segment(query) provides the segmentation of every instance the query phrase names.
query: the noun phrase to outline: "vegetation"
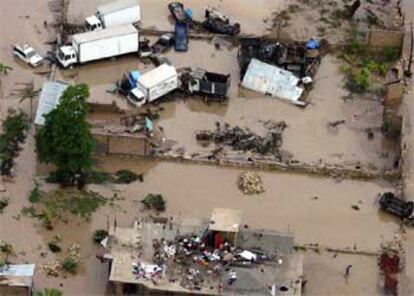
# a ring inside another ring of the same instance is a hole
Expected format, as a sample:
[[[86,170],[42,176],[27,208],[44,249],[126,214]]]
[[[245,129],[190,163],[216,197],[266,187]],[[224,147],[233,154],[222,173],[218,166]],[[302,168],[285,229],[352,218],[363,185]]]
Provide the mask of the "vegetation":
[[[115,174],[117,178],[115,181],[117,183],[123,184],[127,184],[131,183],[135,181],[139,178],[139,177],[140,176],[131,171],[127,170],[121,170],[115,173]]]
[[[13,68],[3,63],[0,63],[0,74],[4,75],[8,75],[11,70],[13,70]]]
[[[97,230],[94,232],[93,239],[95,243],[99,243],[109,235],[108,231],[101,229],[99,230]]]
[[[42,196],[42,194],[39,188],[39,184],[35,181],[35,187],[33,188],[29,194],[29,200],[31,203],[35,203],[39,202]]]
[[[66,222],[68,214],[76,215],[88,219],[92,213],[93,213],[101,206],[107,204],[107,199],[97,193],[89,191],[67,190],[57,190],[52,192],[44,193],[35,207],[26,207],[22,209],[21,213],[26,216],[39,219],[45,228],[51,230],[53,229],[53,223],[57,221]]]
[[[71,256],[67,256],[61,263],[62,267],[63,270],[72,274],[76,274],[78,269],[78,265],[79,265],[77,260]]]
[[[0,201],[0,213],[3,213],[3,210],[7,207],[9,203],[9,199],[7,198],[1,198]]]
[[[20,149],[21,151],[20,144],[24,142],[29,125],[26,115],[22,112],[18,113],[10,109],[5,120],[3,121],[2,126],[3,133],[0,136],[0,173],[3,175],[10,175],[14,162],[14,158],[18,156]]]
[[[89,107],[86,100],[89,96],[89,90],[87,85],[83,84],[73,86],[69,86],[63,94],[57,108],[53,110],[45,116],[45,125],[38,132],[36,136],[36,145],[39,161],[46,163],[53,163],[57,168],[55,175],[57,181],[63,185],[68,186],[73,186],[77,184],[79,188],[83,188],[86,182],[86,176],[90,169],[92,164],[91,155],[94,149],[95,144],[90,131],[91,127],[86,118],[89,111]]]
[[[42,291],[38,291],[40,290],[34,292],[34,296],[63,296],[63,294],[60,290],[53,288],[46,288]]]
[[[161,194],[149,194],[141,201],[144,206],[148,209],[154,209],[157,211],[165,211],[166,206],[166,202]]]
[[[61,252],[61,250],[62,250],[60,246],[59,246],[57,241],[52,241],[48,243],[48,247],[51,252],[56,253]]]

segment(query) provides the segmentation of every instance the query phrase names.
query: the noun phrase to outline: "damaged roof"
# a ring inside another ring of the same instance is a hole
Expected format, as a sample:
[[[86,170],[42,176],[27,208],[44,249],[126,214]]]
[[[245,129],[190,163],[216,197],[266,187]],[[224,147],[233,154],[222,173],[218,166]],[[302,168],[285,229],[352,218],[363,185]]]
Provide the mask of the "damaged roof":
[[[44,83],[39,97],[39,101],[35,119],[35,125],[45,125],[45,120],[44,116],[53,110],[58,104],[61,96],[68,86],[68,84],[63,82],[57,81],[49,81]]]
[[[18,264],[14,265],[6,265],[0,268],[0,285],[12,287],[31,287],[33,279],[34,274],[35,266],[34,264]]]
[[[242,86],[248,89],[290,101],[296,104],[300,104],[299,99],[303,93],[303,89],[297,86],[300,79],[290,72],[280,68],[260,61],[256,59],[252,59],[248,67],[242,82]]]

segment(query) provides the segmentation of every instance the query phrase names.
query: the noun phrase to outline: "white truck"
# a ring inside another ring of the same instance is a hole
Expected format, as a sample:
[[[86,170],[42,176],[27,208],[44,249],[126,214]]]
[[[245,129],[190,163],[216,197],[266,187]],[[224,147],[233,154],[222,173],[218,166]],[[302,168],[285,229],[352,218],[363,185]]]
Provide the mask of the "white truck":
[[[71,37],[71,45],[61,46],[57,51],[57,59],[61,66],[65,68],[75,64],[81,64],[92,61],[118,56],[130,53],[138,53],[139,47],[139,37],[138,30],[131,24],[101,30],[77,34]]]
[[[137,23],[141,21],[141,14],[140,7],[137,0],[119,0],[98,7],[95,15],[90,16],[85,19],[85,25],[87,30],[90,31],[107,28],[123,25]]]
[[[167,64],[163,64],[158,67],[142,75],[138,79],[136,88],[132,89],[127,97],[129,102],[137,107],[144,105],[145,103],[149,103],[154,101],[179,87],[179,81],[177,72],[175,67]]]

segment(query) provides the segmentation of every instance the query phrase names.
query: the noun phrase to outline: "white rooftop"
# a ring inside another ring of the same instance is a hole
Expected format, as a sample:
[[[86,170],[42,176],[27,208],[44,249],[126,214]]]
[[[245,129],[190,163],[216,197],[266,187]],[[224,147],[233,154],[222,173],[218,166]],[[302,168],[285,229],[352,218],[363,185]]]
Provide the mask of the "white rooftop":
[[[176,68],[172,66],[165,64],[163,64],[158,67],[140,76],[138,80],[139,84],[146,88],[150,88],[154,86],[161,81],[165,80],[177,74]]]
[[[137,6],[138,4],[139,3],[135,0],[119,0],[117,1],[112,2],[99,6],[98,6],[97,10],[98,14],[105,14],[121,10],[134,6]]]
[[[38,106],[36,114],[35,123],[37,125],[45,125],[45,120],[44,116],[53,110],[58,104],[61,96],[68,86],[68,84],[62,82],[56,81],[49,81],[44,83],[43,87],[40,94]]]
[[[131,24],[127,24],[129,25],[125,25],[108,28],[100,30],[87,32],[73,35],[72,38],[72,42],[74,42],[78,44],[82,43],[87,42],[103,39],[119,36],[133,34],[133,33],[138,34],[138,33],[137,29]]]

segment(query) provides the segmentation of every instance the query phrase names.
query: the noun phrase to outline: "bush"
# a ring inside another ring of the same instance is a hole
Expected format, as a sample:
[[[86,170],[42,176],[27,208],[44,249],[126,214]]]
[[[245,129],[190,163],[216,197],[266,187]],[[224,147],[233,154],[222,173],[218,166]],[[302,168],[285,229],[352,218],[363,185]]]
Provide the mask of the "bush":
[[[36,182],[35,181],[35,186],[31,191],[29,195],[29,200],[31,203],[35,203],[39,202],[41,198],[41,194],[38,183]]]
[[[41,291],[35,291],[34,296],[63,296],[63,294],[60,290],[52,288],[45,288],[43,292]]]
[[[7,207],[9,203],[9,199],[7,198],[1,198],[0,201],[0,213],[3,213],[3,210]]]
[[[50,243],[49,241],[48,246],[51,252],[56,253],[61,252],[62,249],[61,248],[57,243],[58,242],[53,241],[51,242]]]
[[[115,174],[117,178],[115,181],[116,183],[123,184],[127,184],[131,183],[135,181],[139,178],[139,176],[133,172],[128,170],[121,170],[115,173]]]
[[[73,257],[69,256],[63,260],[61,264],[64,271],[68,272],[72,274],[76,274],[78,269],[78,262]]]
[[[93,171],[87,174],[86,183],[89,184],[102,184],[104,183],[112,180],[111,174],[104,172]]]
[[[99,243],[107,237],[108,237],[108,231],[101,229],[99,230],[97,230],[94,232],[93,239],[95,243]]]
[[[149,194],[141,201],[147,209],[154,209],[158,211],[165,211],[166,206],[166,202],[161,194]]]

